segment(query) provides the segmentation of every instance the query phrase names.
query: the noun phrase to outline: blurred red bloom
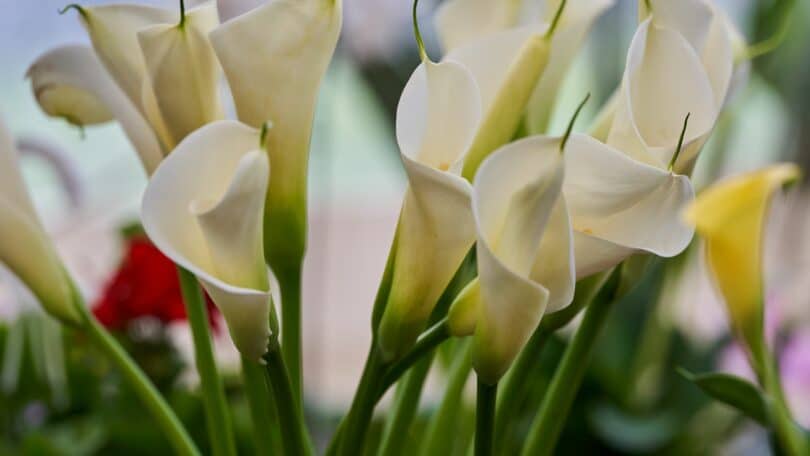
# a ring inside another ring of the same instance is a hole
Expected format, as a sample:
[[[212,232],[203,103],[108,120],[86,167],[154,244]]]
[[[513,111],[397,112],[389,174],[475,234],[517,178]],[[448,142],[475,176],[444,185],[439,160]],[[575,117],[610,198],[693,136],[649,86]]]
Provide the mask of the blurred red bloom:
[[[105,288],[101,297],[94,305],[93,312],[97,319],[106,327],[113,329],[125,329],[132,321],[142,317],[152,317],[164,324],[187,319],[175,265],[144,237],[136,237],[128,240],[126,253],[117,271]],[[207,304],[211,326],[216,330],[216,317],[218,313],[210,298],[206,295]]]

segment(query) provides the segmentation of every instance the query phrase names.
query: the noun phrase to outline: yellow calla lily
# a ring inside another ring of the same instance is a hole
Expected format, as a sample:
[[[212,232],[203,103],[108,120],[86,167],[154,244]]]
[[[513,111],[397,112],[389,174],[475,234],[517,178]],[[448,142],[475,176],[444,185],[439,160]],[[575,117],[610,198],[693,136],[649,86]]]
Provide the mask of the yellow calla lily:
[[[0,241],[0,260],[27,285],[47,312],[65,322],[78,324],[82,321],[74,301],[70,283],[53,245],[39,220],[21,175],[17,161],[17,152],[12,139],[4,123],[0,121]]]
[[[705,239],[706,257],[719,291],[724,298],[734,330],[752,347],[756,347],[762,340],[764,286],[762,268],[763,228],[772,194],[782,186],[799,178],[801,173],[799,167],[793,164],[777,164],[757,171],[721,181],[700,194],[685,212],[685,218],[696,227],[696,231]]]

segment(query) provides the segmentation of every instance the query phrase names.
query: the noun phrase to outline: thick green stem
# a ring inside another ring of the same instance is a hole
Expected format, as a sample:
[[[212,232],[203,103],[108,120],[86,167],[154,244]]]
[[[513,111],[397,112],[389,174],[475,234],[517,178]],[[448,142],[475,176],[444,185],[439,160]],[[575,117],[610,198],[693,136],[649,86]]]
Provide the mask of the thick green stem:
[[[304,424],[302,411],[296,403],[289,374],[282,354],[277,347],[273,347],[263,356],[266,363],[266,371],[274,396],[279,418],[280,425],[283,437],[282,442],[285,454],[291,456],[308,456],[314,453]]]
[[[345,428],[341,431],[338,455],[353,456],[362,454],[364,446],[366,432],[372,419],[375,406],[378,400],[378,393],[385,367],[383,357],[373,340],[362,376],[346,419]]]
[[[434,357],[432,351],[416,363],[397,386],[397,393],[392,407],[388,414],[389,418],[384,429],[382,441],[377,454],[381,456],[398,456],[404,450],[405,442],[408,438],[408,432],[418,409],[425,380],[430,370]]]
[[[387,390],[392,385],[410,368],[418,361],[427,354],[432,353],[435,348],[450,337],[447,319],[446,317],[433,326],[420,337],[412,349],[397,361],[390,365],[384,374],[378,396],[381,397]]]
[[[103,328],[93,316],[89,314],[83,304],[80,305],[85,322],[85,328],[94,341],[109,357],[117,366],[130,386],[149,410],[160,427],[166,435],[177,454],[185,456],[199,456],[199,451],[181,423],[164,399],[151,382],[113,337]]]
[[[777,438],[786,454],[792,456],[800,456],[808,454],[808,443],[802,432],[793,419],[788,408],[783,391],[776,361],[763,342],[758,349],[752,348],[759,353],[756,360],[757,372],[760,382],[772,400],[770,410],[772,424]]]
[[[493,454],[493,442],[496,398],[497,390],[497,384],[491,385],[483,382],[479,377],[477,387],[476,413],[475,448],[475,456],[489,456]]]
[[[303,412],[302,385],[302,328],[301,305],[301,268],[297,267],[285,273],[278,274],[281,296],[282,317],[281,322],[282,326],[281,335],[282,339],[281,348],[284,359],[288,366],[291,385],[296,406]]]
[[[452,454],[460,429],[460,418],[464,412],[463,401],[463,391],[472,368],[472,352],[469,338],[460,342],[460,346],[456,347],[456,356],[450,367],[445,393],[439,406],[427,426],[423,443],[419,453],[424,456],[440,456]]]
[[[566,421],[571,405],[582,382],[598,336],[611,310],[618,300],[615,296],[618,285],[619,274],[614,273],[587,309],[580,327],[569,344],[545,394],[539,411],[531,425],[527,442],[522,451],[523,456],[551,455]]]
[[[266,456],[281,454],[283,450],[281,446],[281,435],[277,428],[279,423],[277,410],[267,383],[264,367],[260,364],[242,357],[242,370],[246,397],[251,416],[253,428],[253,440],[257,455]]]
[[[236,449],[223,386],[215,361],[211,339],[207,309],[201,290],[194,275],[185,269],[178,267],[178,275],[194,344],[196,368],[199,373],[206,417],[207,428],[212,447],[213,454],[221,456],[236,456]]]

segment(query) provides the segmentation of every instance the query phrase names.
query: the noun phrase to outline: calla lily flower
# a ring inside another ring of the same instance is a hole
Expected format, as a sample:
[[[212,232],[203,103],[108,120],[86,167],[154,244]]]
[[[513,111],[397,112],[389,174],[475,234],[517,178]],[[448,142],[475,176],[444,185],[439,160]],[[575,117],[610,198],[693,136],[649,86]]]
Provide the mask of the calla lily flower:
[[[271,331],[270,322],[272,309],[271,284],[264,261],[262,228],[264,204],[270,170],[267,156],[261,148],[262,135],[259,130],[234,121],[217,121],[202,127],[186,137],[162,163],[152,177],[143,197],[142,222],[149,237],[161,251],[179,265],[195,274],[224,316],[236,346],[249,359],[258,360],[266,351]]]
[[[148,174],[152,173],[162,159],[163,153],[161,146],[151,127],[141,113],[129,100],[100,62],[92,48],[81,45],[68,45],[55,48],[40,56],[29,68],[27,74],[31,81],[32,89],[39,104],[47,115],[62,117],[72,123],[80,126],[97,124],[114,118],[118,121],[128,138],[135,148]]]
[[[577,276],[582,278],[613,266],[635,252],[648,252],[664,257],[675,256],[687,247],[694,231],[680,220],[679,212],[694,199],[694,190],[688,177],[637,160],[622,151],[582,134],[573,134],[566,145],[566,177],[563,190],[574,232]]]
[[[522,26],[551,22],[556,11],[560,4],[560,0],[551,0],[543,2],[468,0],[448,0],[440,5],[436,14],[436,27],[444,49],[449,53],[475,42],[486,47],[481,37]],[[592,25],[601,14],[614,4],[614,0],[570,0],[559,20],[558,29],[552,37],[547,65],[534,90],[528,108],[526,121],[530,134],[545,130],[556,100],[559,87],[565,74]],[[483,57],[484,62],[492,56]]]
[[[721,181],[703,192],[685,212],[685,217],[705,240],[705,248],[707,261],[718,289],[725,301],[734,331],[751,347],[759,347],[762,341],[764,288],[762,266],[763,232],[768,208],[774,192],[783,186],[798,179],[801,173],[799,167],[793,164],[777,164],[757,171]]]
[[[50,51],[37,59],[28,72],[37,99],[45,112],[81,125],[98,123],[113,117],[120,123],[140,155],[147,172],[151,173],[162,158],[188,133],[209,122],[223,118],[217,92],[218,65],[206,34],[218,24],[215,4],[209,3],[186,12],[181,21],[179,14],[172,10],[132,4],[116,4],[86,7],[75,5],[68,6],[77,11],[91,39],[94,53],[79,46],[65,46]],[[81,103],[73,102],[78,95]]]
[[[478,89],[472,75],[464,66],[454,62],[434,63],[426,59],[416,70],[404,88],[397,111],[396,131],[402,159],[409,181],[409,186],[404,200],[398,228],[391,290],[379,329],[379,344],[385,356],[392,358],[411,345],[421,331],[436,303],[475,240],[475,232],[470,205],[470,184],[459,175],[464,154],[472,141],[480,118],[481,108]]]
[[[318,88],[335,49],[342,22],[342,0],[275,0],[228,20],[211,32],[210,39],[227,78],[240,121],[257,128],[269,119],[274,127],[268,132],[267,148],[275,176],[271,179],[267,200],[266,244],[268,261],[275,268],[299,267],[306,240],[306,189],[309,145]]]
[[[449,322],[452,334],[463,335],[474,332],[473,362],[480,379],[490,383],[497,382],[537,327],[544,313],[558,310],[572,302],[575,279],[573,242],[570,222],[562,192],[565,160],[561,153],[561,138],[535,136],[512,143],[493,153],[481,166],[474,182],[472,200],[477,238],[478,278],[466,288],[451,308]]]
[[[80,324],[81,319],[72,291],[72,286],[54,247],[39,220],[19,170],[17,152],[11,137],[4,123],[0,122],[0,240],[0,261],[4,264],[27,285],[47,312],[66,323]]]

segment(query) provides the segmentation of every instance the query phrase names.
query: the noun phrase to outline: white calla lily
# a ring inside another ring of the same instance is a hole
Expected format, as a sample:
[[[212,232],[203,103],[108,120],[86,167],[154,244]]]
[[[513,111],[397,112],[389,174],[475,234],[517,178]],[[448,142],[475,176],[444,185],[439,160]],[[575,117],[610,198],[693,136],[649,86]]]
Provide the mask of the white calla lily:
[[[107,120],[110,116],[116,119],[135,148],[146,170],[150,174],[162,160],[163,154],[160,143],[146,120],[118,86],[103,66],[92,49],[82,45],[68,45],[55,48],[40,56],[28,69],[27,74],[31,81],[32,89],[39,104],[48,115],[65,118],[72,123],[82,125],[89,125]]]
[[[687,40],[677,31],[648,19],[639,26],[630,46],[616,113],[607,140],[608,144],[621,150],[635,159],[660,168],[665,168],[674,155],[685,116],[691,114],[682,152],[673,168],[679,171],[689,169],[712,129],[719,113],[710,80],[698,56]]]
[[[473,362],[479,377],[489,383],[495,383],[504,373],[536,328],[545,312],[557,310],[572,302],[575,279],[573,243],[570,224],[565,202],[561,195],[564,173],[564,159],[561,153],[561,138],[537,136],[511,143],[492,154],[482,165],[475,179],[472,198],[477,236],[479,304],[470,306],[469,310],[478,309],[474,331]]]
[[[475,233],[470,206],[470,184],[458,174],[464,154],[473,138],[481,111],[478,89],[472,76],[466,68],[455,62],[435,63],[426,60],[415,71],[404,88],[397,111],[396,131],[403,163],[409,180],[409,188],[404,200],[399,224],[391,290],[379,330],[379,342],[385,356],[392,358],[411,345],[423,328],[433,308],[474,241]]]
[[[688,246],[694,231],[679,219],[680,211],[694,199],[694,191],[689,178],[636,160],[617,149],[582,134],[572,134],[566,148],[566,178],[563,188],[574,232],[577,276],[581,278],[609,268],[636,251],[645,251],[664,257],[675,256]]]
[[[342,0],[275,0],[235,17],[210,32],[211,41],[229,84],[239,120],[257,128],[269,119],[274,125],[267,138],[267,148],[274,173],[267,196],[266,255],[269,262],[278,273],[286,273],[280,269],[298,270],[304,253],[306,240],[306,199],[309,144],[318,89],[334,51],[342,23]]]
[[[82,321],[74,299],[70,282],[58,257],[54,247],[39,220],[21,175],[18,163],[18,155],[11,136],[6,128],[4,123],[0,122],[0,240],[0,260],[29,287],[46,311],[65,322],[78,324]]]
[[[218,95],[218,63],[207,36],[219,23],[215,4],[210,3],[187,12],[180,24],[168,24],[154,25],[139,31],[137,37],[143,56],[149,82],[159,111],[164,122],[170,147],[174,146],[187,135],[201,126],[223,117]]]
[[[264,263],[262,229],[264,204],[269,175],[269,161],[260,146],[261,132],[236,121],[218,121],[202,127],[185,138],[155,172],[143,196],[142,219],[144,229],[158,248],[176,263],[195,274],[224,316],[234,341],[241,353],[250,359],[258,360],[265,352],[270,334],[271,290],[267,269]]]
[[[217,0],[216,4],[219,15],[220,22],[225,22],[240,15],[244,14],[262,5],[267,0]]]

